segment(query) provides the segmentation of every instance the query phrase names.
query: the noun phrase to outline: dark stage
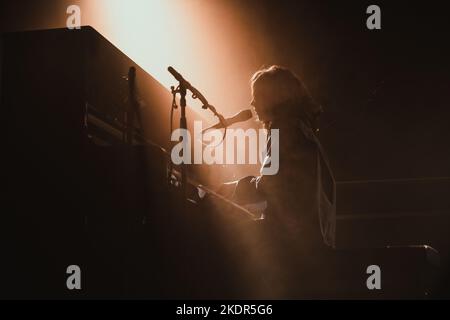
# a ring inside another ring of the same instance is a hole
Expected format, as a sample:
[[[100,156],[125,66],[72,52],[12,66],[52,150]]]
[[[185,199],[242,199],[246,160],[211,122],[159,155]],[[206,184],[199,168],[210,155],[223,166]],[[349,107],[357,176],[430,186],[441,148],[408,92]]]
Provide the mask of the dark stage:
[[[1,299],[439,299],[450,299],[450,109],[449,26],[445,2],[378,1],[240,1],[234,0],[138,1],[60,1],[40,0],[32,1],[0,1],[0,84],[2,127],[1,166],[3,188],[1,206]],[[239,128],[253,132],[259,143],[252,163],[251,135],[236,140],[236,145],[224,148],[224,158],[243,152],[245,161],[207,163],[207,159],[219,159],[219,148],[209,154],[206,142],[196,144],[195,125],[221,127],[216,139],[228,138]],[[200,153],[200,162],[176,163],[173,150],[182,145],[175,131],[186,126],[193,142],[177,156]],[[278,174],[259,174],[268,165],[257,157],[263,150]],[[316,128],[316,112],[320,107],[323,112]],[[301,93],[290,91],[289,78]],[[241,179],[250,176],[261,180]]]

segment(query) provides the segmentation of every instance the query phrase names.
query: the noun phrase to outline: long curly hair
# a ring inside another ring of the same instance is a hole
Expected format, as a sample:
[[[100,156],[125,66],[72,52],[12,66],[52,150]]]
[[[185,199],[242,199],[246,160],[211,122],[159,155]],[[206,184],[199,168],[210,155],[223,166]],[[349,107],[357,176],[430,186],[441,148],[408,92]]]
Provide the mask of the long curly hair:
[[[277,65],[273,65],[267,68],[263,68],[254,73],[250,81],[252,93],[253,97],[262,95],[271,101],[265,110],[259,110],[272,120],[290,120],[299,118],[312,128],[315,129],[318,118],[323,111],[322,106],[315,101],[311,96],[307,88],[297,75],[287,68]]]

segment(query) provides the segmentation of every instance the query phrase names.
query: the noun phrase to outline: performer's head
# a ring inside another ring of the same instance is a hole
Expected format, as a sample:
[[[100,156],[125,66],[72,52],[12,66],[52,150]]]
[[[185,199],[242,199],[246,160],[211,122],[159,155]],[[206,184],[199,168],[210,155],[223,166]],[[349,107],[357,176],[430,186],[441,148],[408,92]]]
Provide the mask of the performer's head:
[[[276,120],[280,120],[296,118],[300,118],[308,125],[315,129],[318,118],[322,111],[322,107],[313,100],[303,82],[290,70],[281,66],[273,65],[273,66],[259,70],[251,77],[252,105],[260,121],[267,125]]]

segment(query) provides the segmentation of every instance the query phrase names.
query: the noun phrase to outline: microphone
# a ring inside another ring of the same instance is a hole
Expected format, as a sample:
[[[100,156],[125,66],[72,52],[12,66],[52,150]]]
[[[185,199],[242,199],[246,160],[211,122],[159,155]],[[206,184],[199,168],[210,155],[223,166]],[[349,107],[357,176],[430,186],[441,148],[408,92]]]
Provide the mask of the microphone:
[[[203,130],[202,129],[202,133],[208,130],[213,129],[218,129],[223,128],[226,126],[230,126],[235,123],[247,121],[253,117],[252,111],[249,109],[244,109],[246,110],[242,110],[236,114],[229,118],[224,119],[224,121],[218,123]]]
[[[213,106],[209,104],[206,98],[194,87],[186,80],[184,78],[181,74],[176,71],[173,67],[169,66],[168,70],[176,80],[188,90],[192,92],[193,96],[191,96],[195,99],[199,98],[198,99],[203,103],[203,107],[201,107],[205,109],[209,108],[217,117],[219,115],[218,114],[216,110]]]
[[[202,109],[209,109],[219,118],[220,122],[217,124],[202,131],[202,133],[207,130],[212,129],[223,128],[238,122],[246,121],[252,117],[252,112],[248,109],[240,112],[234,116],[228,119],[224,119],[222,115],[218,113],[214,106],[210,105],[205,97],[194,87],[186,80],[184,78],[180,73],[176,71],[173,67],[169,66],[167,70],[176,80],[188,90],[192,91],[192,97],[195,99],[199,99],[203,104]]]
[[[190,89],[192,87],[190,83],[184,79],[182,75],[176,71],[173,67],[169,66],[168,69],[169,73],[171,73],[174,78],[181,83],[182,83],[187,87],[185,88]]]

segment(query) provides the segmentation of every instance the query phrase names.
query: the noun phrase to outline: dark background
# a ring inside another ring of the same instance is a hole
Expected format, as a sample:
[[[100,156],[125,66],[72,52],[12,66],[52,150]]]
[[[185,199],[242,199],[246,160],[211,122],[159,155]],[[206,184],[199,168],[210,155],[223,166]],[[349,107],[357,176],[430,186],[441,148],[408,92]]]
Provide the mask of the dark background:
[[[254,13],[264,22],[264,29],[273,46],[272,61],[294,67],[304,78],[314,95],[324,106],[328,113],[323,120],[322,138],[332,159],[338,180],[365,178],[395,178],[438,176],[449,176],[449,161],[448,142],[450,129],[447,124],[450,81],[449,80],[448,44],[446,40],[449,29],[445,16],[446,11],[442,2],[415,3],[408,1],[377,2],[382,12],[382,30],[371,31],[365,28],[365,8],[373,2],[362,1],[352,2],[323,1],[313,2],[265,2]],[[297,58],[302,51],[302,59]]]

